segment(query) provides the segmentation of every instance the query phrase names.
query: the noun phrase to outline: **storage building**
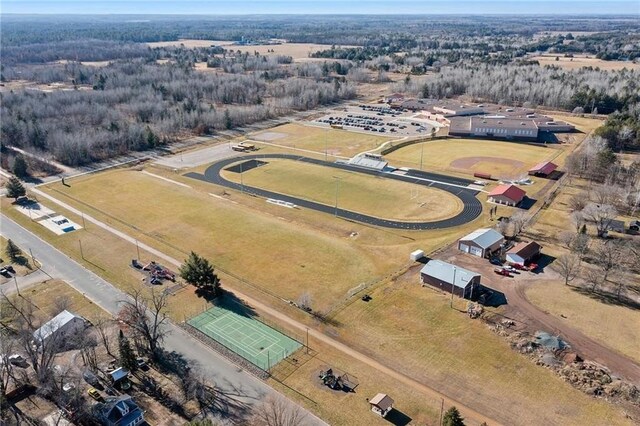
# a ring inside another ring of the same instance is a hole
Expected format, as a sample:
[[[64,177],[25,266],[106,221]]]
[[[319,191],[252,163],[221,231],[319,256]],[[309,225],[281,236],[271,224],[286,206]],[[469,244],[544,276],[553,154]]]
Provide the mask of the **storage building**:
[[[526,192],[518,187],[514,185],[510,184],[502,184],[493,189],[488,195],[488,201],[499,204],[503,204],[511,206],[515,206],[521,202],[525,198]]]
[[[504,236],[494,229],[487,228],[483,228],[475,231],[460,239],[458,243],[458,250],[480,257],[488,257],[493,253],[500,250],[501,245],[505,242]]]
[[[511,264],[526,265],[537,259],[540,255],[542,247],[538,243],[534,242],[521,242],[516,245],[510,250],[506,253],[506,259],[507,263]]]
[[[462,298],[472,299],[477,292],[479,287],[481,278],[480,274],[465,269],[452,264],[437,260],[430,260],[421,270],[421,282],[432,286],[444,291],[455,294]]]

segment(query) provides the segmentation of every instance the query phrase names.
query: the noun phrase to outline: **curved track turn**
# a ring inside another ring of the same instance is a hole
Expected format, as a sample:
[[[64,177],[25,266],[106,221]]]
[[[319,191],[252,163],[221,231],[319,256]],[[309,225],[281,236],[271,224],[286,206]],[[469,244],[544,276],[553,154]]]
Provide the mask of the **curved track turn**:
[[[399,175],[357,167],[342,163],[335,163],[302,156],[287,154],[255,154],[224,159],[215,163],[205,170],[204,175],[196,173],[187,173],[185,176],[253,194],[261,197],[281,200],[293,203],[298,206],[338,216],[342,218],[376,226],[395,229],[426,230],[441,229],[463,225],[477,218],[482,211],[482,205],[476,197],[477,191],[451,185],[464,185],[471,182],[463,179],[430,173],[414,171],[410,171],[407,175]],[[442,220],[422,222],[407,222],[384,219],[284,194],[274,192],[226,180],[220,174],[224,168],[236,162],[263,159],[285,159],[305,162],[311,164],[351,171],[387,179],[402,181],[433,188],[445,191],[459,198],[463,203],[463,210],[455,216]]]

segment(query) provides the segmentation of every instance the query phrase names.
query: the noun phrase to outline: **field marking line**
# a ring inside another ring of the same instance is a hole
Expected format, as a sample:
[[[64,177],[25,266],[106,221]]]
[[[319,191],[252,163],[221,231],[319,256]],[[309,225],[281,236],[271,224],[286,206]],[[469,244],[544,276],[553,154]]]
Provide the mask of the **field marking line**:
[[[165,177],[143,170],[142,173],[149,176],[174,184],[179,186],[184,187],[191,189],[191,186],[188,185]]]
[[[208,193],[208,195],[209,195],[216,198],[220,199],[236,204],[238,204],[238,202],[234,200],[229,199],[219,195],[211,193]]]
[[[456,406],[464,417],[475,419],[478,423],[485,422],[494,425],[500,425],[500,423],[469,407],[460,401],[416,380],[409,376],[396,370],[333,338],[290,317],[276,309],[269,306],[264,303],[233,288],[228,287],[237,297],[258,310],[302,332],[308,332],[309,336],[332,347],[373,368],[429,396],[435,401],[443,400],[448,406]],[[142,242],[88,215],[60,200],[36,188],[30,188],[33,192],[78,215],[84,215],[84,219],[134,245],[138,244],[140,248],[177,267],[181,266],[181,262]]]
[[[299,148],[295,148],[295,146],[291,146],[276,144],[270,142],[266,142],[258,140],[250,139],[246,139],[246,141],[251,142],[258,144],[262,144],[275,147],[293,150],[303,152],[319,155],[325,155],[325,152],[321,151],[316,151],[305,149]],[[333,154],[328,154],[328,156],[336,158],[345,159],[349,159],[350,157],[341,156]]]

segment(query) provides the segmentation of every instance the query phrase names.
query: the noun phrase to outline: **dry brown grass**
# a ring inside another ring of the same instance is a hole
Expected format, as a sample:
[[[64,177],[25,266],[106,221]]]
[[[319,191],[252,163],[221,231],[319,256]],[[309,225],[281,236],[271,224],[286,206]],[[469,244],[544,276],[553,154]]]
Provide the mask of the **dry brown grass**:
[[[549,65],[558,66],[562,68],[571,70],[586,67],[597,67],[603,70],[620,70],[625,68],[630,70],[633,69],[640,69],[640,63],[636,63],[628,61],[606,61],[592,57],[588,57],[585,55],[574,55],[574,58],[565,57],[561,54],[557,55],[549,54],[532,56],[527,59],[532,60],[537,60],[541,66]],[[560,59],[556,61],[556,56]]]

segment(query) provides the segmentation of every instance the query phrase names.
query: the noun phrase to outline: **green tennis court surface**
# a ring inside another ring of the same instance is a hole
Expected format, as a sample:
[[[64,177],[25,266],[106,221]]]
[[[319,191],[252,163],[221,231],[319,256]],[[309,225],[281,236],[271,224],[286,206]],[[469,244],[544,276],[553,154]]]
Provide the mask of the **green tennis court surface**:
[[[218,305],[189,320],[188,323],[227,348],[241,356],[253,364],[266,371],[294,352],[302,346],[299,342],[266,325],[247,314],[245,308],[234,303],[223,302]]]

